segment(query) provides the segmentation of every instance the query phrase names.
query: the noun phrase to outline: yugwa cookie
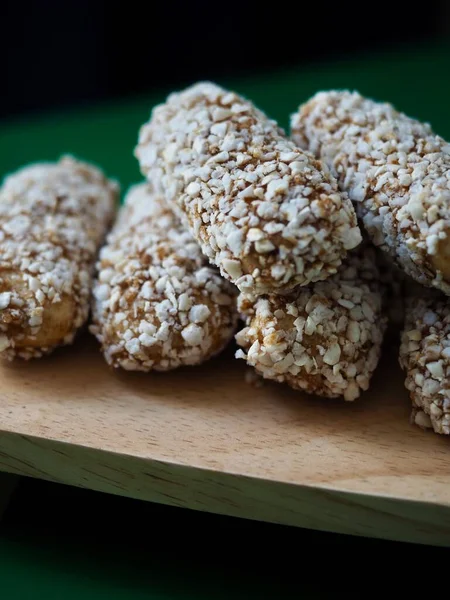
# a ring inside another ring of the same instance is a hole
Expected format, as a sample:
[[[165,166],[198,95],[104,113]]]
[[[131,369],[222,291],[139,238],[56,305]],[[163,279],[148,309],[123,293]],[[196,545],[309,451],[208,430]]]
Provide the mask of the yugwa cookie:
[[[159,185],[210,261],[219,268],[222,275],[247,294],[279,293],[326,278],[336,272],[348,251],[360,243],[361,237],[353,207],[347,196],[339,191],[334,177],[311,155],[292,142],[277,125],[245,98],[211,83],[195,84],[181,92],[171,94],[165,103],[154,108],[149,122],[142,126],[135,152],[142,174]]]
[[[129,370],[149,371],[154,370],[165,371],[184,365],[196,365],[221,352],[233,336],[237,322],[236,301],[237,290],[213,268],[202,254],[197,243],[174,215],[163,198],[149,184],[141,183],[129,189],[117,220],[100,253],[97,275],[93,291],[93,322],[91,330],[100,342],[103,354],[109,365]]]

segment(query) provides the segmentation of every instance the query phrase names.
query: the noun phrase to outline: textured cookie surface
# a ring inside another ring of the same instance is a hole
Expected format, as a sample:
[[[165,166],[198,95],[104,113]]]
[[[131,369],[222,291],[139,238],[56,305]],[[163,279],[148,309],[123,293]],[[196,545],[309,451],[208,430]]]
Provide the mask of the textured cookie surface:
[[[357,246],[362,239],[353,207],[347,196],[339,191],[335,180],[312,155],[302,150],[292,142],[276,124],[244,98],[210,83],[199,83],[181,92],[170,95],[165,103],[155,108],[148,123],[142,127],[135,152],[143,175],[159,183],[209,260],[219,268],[222,275],[248,294],[275,293],[323,279],[336,272],[348,250]]]
[[[450,434],[450,306],[445,296],[438,294],[426,294],[422,297],[416,296],[411,297],[408,302],[400,352],[400,364],[406,373],[405,385],[409,391],[413,406],[412,416],[415,423],[423,427],[432,427],[436,433],[445,434]]]
[[[373,242],[387,252],[406,273],[422,285],[436,288],[450,295],[450,144],[432,131],[431,127],[399,112],[392,105],[365,98],[356,92],[331,91],[318,93],[292,116],[292,136],[296,143],[312,152],[326,163],[338,180],[340,188],[348,193]]]
[[[56,163],[39,163],[24,168],[6,178],[0,192],[0,356],[11,359],[17,356],[27,359],[47,354],[60,345],[70,344],[88,316],[93,270],[97,252],[113,219],[118,193],[118,184],[107,179],[99,169],[69,157],[65,157]]]
[[[265,378],[288,384],[295,389],[326,397],[342,397],[350,402],[359,397],[361,392],[368,389],[371,377],[378,363],[387,322],[379,280],[379,275],[373,252],[365,247],[352,252],[337,274],[322,282],[318,282],[306,288],[299,288],[287,296],[272,295],[262,296],[255,301],[240,295],[238,306],[246,321],[246,327],[235,337],[242,348],[236,355],[243,359]]]
[[[236,300],[237,290],[209,265],[196,242],[175,216],[161,196],[153,191],[150,185],[144,183],[133,186],[128,193],[118,219],[101,251],[94,291],[92,331],[100,341],[105,358],[110,365],[130,370],[168,370],[184,365],[199,364],[221,351],[231,339],[237,323]]]

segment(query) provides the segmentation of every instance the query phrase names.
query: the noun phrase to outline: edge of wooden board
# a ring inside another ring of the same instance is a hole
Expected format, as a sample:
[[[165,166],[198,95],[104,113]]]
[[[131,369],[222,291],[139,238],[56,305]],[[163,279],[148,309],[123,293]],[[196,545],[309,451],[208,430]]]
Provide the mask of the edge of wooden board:
[[[0,470],[18,475],[22,475],[112,494],[202,511],[317,530],[423,544],[450,546],[450,506],[429,501],[417,501],[383,495],[343,491],[329,487],[308,486],[262,479],[231,473],[184,466],[14,433],[2,431],[0,439]]]

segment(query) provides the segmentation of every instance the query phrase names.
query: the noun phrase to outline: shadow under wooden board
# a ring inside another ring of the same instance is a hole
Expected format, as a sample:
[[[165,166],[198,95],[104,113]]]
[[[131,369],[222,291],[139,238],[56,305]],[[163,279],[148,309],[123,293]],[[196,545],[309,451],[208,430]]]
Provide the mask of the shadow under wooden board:
[[[410,405],[397,362],[395,347],[387,351],[374,377],[370,391],[354,403],[310,397],[273,382],[258,388],[245,381],[246,364],[233,358],[234,347],[204,365],[167,373],[113,373],[106,365],[93,338],[84,336],[74,345],[36,362],[0,365],[0,470],[142,499],[247,518],[344,533],[440,545],[450,545],[450,440],[430,432],[425,432],[409,423]]]

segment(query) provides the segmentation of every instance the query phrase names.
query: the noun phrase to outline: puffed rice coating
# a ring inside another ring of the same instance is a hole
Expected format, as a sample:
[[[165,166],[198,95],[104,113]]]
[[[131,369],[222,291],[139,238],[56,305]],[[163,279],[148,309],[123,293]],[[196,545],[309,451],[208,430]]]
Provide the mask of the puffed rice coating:
[[[353,206],[346,195],[339,192],[336,181],[312,155],[302,150],[286,137],[282,129],[245,98],[209,82],[201,82],[169,96],[166,102],[154,108],[149,121],[141,127],[138,143],[135,151],[143,175],[159,184],[211,263],[219,267],[221,274],[246,294],[279,293],[326,278],[336,272],[348,251],[360,244],[361,236]]]
[[[242,348],[236,352],[236,357],[244,359],[264,378],[287,384],[293,388],[307,393],[330,398],[342,397],[347,401],[354,401],[369,387],[371,378],[378,364],[387,321],[373,248],[362,244],[358,249],[350,253],[337,274],[322,282],[317,282],[305,288],[298,288],[288,296],[272,295],[261,296],[255,301],[241,294],[238,300],[238,308],[246,322],[246,327],[236,335],[237,342]]]
[[[429,124],[420,122],[397,111],[391,104],[378,102],[364,98],[359,92],[341,91],[320,92],[307,102],[291,118],[292,137],[296,143],[324,161],[338,180],[340,189],[347,192],[373,242],[387,252],[406,273],[422,285],[436,288],[450,296],[450,144],[433,132]]]
[[[399,357],[399,362],[406,375],[405,386],[409,392],[413,407],[412,414],[412,421],[417,425],[423,428],[431,428],[438,434],[450,435],[450,305],[446,296],[436,293],[424,294],[420,296],[412,296],[408,298],[405,319],[405,324],[402,336]]]
[[[174,215],[163,198],[147,183],[140,183],[131,187],[126,196],[118,218],[100,253],[93,293],[93,321],[91,331],[99,341],[106,361],[112,367],[135,371],[167,371],[185,365],[198,365],[222,351],[232,338],[237,324],[236,298],[237,289],[219,275],[203,255],[197,243]]]
[[[108,179],[98,168],[65,155],[56,163],[37,163],[23,168],[5,178],[0,193],[0,356],[8,360],[18,357],[25,359],[37,358],[49,353],[59,346],[71,344],[88,317],[93,271],[98,250],[114,217],[119,190],[117,183]]]

